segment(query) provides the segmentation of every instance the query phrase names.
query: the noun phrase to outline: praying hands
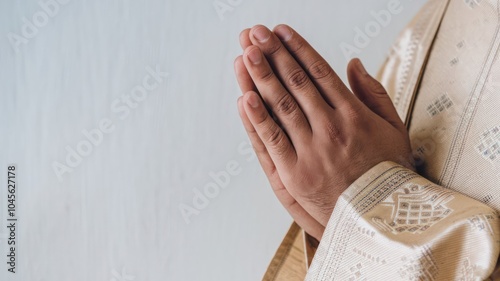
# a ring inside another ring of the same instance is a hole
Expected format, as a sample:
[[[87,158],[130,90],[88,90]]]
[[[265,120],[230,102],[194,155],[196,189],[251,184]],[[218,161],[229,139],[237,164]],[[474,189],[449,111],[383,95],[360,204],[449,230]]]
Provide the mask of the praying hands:
[[[279,25],[272,31],[263,26],[259,25],[241,32],[240,41],[244,54],[235,59],[235,72],[243,95],[237,100],[241,118],[263,169],[277,197],[293,218],[307,233],[320,240],[339,196],[357,179],[374,166],[383,161],[392,161],[415,171],[407,129],[399,117],[387,93],[381,84],[368,74],[359,60],[354,58],[346,68],[351,92],[329,65],[296,31],[285,25]]]

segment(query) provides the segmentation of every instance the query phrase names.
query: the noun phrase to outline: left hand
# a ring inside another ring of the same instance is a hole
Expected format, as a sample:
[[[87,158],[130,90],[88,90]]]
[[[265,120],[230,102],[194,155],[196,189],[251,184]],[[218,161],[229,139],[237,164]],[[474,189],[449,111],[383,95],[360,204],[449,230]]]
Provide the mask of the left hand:
[[[390,160],[414,170],[408,133],[384,88],[365,71],[359,60],[351,61],[348,68],[349,81],[354,94],[349,90],[324,59],[295,31],[286,25],[280,25],[272,32],[264,26],[256,26],[249,30],[243,31],[240,39],[245,52],[235,60],[235,69],[240,86],[244,95],[237,100],[240,114],[262,166],[280,200],[298,223],[315,238],[320,239],[338,198],[354,181],[379,162]]]

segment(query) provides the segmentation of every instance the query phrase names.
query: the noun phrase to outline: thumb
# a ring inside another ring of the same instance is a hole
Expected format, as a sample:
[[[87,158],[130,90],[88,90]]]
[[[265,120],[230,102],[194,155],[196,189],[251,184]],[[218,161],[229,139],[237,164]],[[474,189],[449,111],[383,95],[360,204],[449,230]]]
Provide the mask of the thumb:
[[[402,132],[406,132],[406,128],[404,124],[401,120],[389,96],[384,88],[376,79],[369,75],[360,60],[356,58],[350,61],[347,71],[348,78],[351,89],[357,98],[361,101],[376,114],[384,119],[394,126],[394,127]]]

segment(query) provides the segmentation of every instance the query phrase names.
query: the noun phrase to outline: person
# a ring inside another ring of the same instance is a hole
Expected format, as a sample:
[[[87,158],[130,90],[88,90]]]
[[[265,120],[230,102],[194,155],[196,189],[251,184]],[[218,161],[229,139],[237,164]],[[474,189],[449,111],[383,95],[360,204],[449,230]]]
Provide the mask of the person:
[[[278,25],[272,31],[261,25],[243,31],[239,39],[245,53],[235,59],[235,72],[243,95],[237,100],[240,116],[263,169],[277,197],[306,235],[307,247],[303,251],[314,256],[305,280],[497,280],[499,268],[496,264],[500,250],[498,174],[500,167],[500,142],[499,87],[495,79],[500,79],[500,3],[492,0],[430,0],[401,34],[376,79],[369,75],[359,59],[352,59],[347,68],[350,90],[326,62],[297,31],[286,25]],[[287,259],[298,232],[288,234],[263,280],[299,280],[305,277],[290,272],[299,266]]]

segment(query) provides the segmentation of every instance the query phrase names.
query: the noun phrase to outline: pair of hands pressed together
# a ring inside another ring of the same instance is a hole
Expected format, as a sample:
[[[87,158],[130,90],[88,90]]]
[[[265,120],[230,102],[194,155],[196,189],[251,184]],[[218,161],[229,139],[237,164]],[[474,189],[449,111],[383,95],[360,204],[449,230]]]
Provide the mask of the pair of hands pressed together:
[[[375,165],[384,161],[393,161],[414,170],[414,166],[408,134],[383,86],[368,74],[357,58],[348,63],[347,73],[352,93],[328,64],[296,31],[285,25],[279,25],[272,31],[263,26],[259,25],[240,33],[240,43],[245,53],[235,59],[235,71],[243,96],[238,99],[238,107],[241,118],[263,169],[277,197],[294,219],[307,233],[320,240],[338,198],[353,182]]]

